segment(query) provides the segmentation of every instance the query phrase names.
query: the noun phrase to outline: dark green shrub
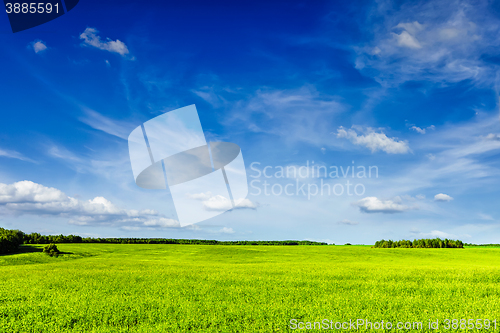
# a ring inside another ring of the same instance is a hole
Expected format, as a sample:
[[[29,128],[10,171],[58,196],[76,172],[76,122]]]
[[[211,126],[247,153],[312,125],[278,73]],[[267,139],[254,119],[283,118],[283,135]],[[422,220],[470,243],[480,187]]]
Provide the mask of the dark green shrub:
[[[53,256],[59,257],[60,252],[57,247],[54,243],[52,243],[47,245],[46,245],[43,250],[43,252],[47,254],[52,257]]]

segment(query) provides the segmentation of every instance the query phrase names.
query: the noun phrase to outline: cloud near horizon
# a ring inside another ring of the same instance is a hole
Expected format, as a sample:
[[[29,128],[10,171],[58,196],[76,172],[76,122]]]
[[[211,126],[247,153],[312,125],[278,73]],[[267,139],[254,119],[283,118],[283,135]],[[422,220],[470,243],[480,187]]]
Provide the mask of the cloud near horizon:
[[[235,207],[233,207],[231,201],[223,196],[219,195],[214,195],[210,192],[205,193],[201,193],[193,194],[189,196],[190,198],[202,201],[203,207],[205,210],[212,211],[225,211],[233,209],[253,209],[255,210],[259,205],[246,198],[240,199],[235,199]]]
[[[69,218],[69,223],[77,225],[90,225],[97,226],[102,225],[126,227],[146,227],[153,228],[180,227],[179,222],[173,219],[166,218],[154,210],[131,210],[121,209],[103,197],[95,197],[94,199],[85,201],[70,197],[60,190],[25,180],[10,184],[6,184],[0,183],[0,214],[17,216],[27,214],[36,215],[46,217],[58,217]]]
[[[402,204],[400,197],[397,197],[393,200],[382,200],[376,197],[366,197],[352,204],[360,208],[360,212],[371,213],[383,213],[387,214],[398,213],[413,209],[417,209],[417,207],[413,207]]]
[[[354,225],[358,225],[359,223],[360,222],[353,221],[346,219],[343,220],[336,223],[338,224],[345,225],[349,225],[353,226]]]

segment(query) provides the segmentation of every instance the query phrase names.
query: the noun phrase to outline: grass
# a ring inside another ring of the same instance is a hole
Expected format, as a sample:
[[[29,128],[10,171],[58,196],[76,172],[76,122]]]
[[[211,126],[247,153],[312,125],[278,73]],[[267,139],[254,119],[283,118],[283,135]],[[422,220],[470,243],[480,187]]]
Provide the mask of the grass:
[[[57,244],[64,254],[56,258],[41,253],[43,246],[22,246],[22,253],[0,256],[0,332],[290,332],[290,320],[312,322],[328,319],[334,322],[364,319],[372,321],[411,322],[422,321],[424,329],[419,332],[450,332],[443,329],[443,319],[498,319],[500,328],[500,248],[431,249],[373,249],[367,246],[244,246],[109,244]],[[428,319],[439,320],[440,330],[427,330]]]

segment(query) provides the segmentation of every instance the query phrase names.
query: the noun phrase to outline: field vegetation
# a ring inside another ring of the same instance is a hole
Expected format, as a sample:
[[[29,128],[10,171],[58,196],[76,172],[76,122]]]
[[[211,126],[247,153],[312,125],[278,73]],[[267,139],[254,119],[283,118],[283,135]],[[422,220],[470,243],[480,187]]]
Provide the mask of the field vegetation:
[[[373,248],[369,246],[227,246],[160,244],[56,244],[62,254],[57,257],[46,256],[42,251],[44,245],[20,245],[20,253],[0,256],[0,332],[285,332],[300,331],[290,329],[292,318],[302,322],[355,320],[360,318],[373,322],[423,322],[423,329],[418,332],[450,332],[441,325],[445,319],[500,319],[500,248],[435,249]],[[426,330],[428,320],[440,320],[440,330]]]

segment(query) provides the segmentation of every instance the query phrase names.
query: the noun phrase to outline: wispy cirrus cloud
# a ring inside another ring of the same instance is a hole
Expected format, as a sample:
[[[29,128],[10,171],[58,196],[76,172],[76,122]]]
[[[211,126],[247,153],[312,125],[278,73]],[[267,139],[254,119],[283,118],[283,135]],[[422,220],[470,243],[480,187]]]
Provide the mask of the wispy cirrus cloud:
[[[233,129],[239,128],[247,133],[253,134],[277,136],[287,142],[303,142],[314,145],[321,146],[325,144],[331,144],[328,139],[332,124],[339,115],[345,112],[346,108],[339,97],[321,93],[312,84],[293,89],[276,89],[264,88],[248,93],[234,89],[229,89],[222,87],[201,87],[192,92],[215,108],[226,110],[227,116],[222,122],[222,124]]]
[[[360,222],[352,221],[347,219],[343,219],[345,220],[342,220],[338,222],[337,223],[337,224],[344,225],[349,225],[351,226],[360,224],[358,223]]]
[[[32,163],[37,163],[37,162],[29,158],[18,152],[13,150],[5,149],[0,148],[0,157],[3,157],[16,159]]]
[[[487,60],[498,55],[497,51],[500,41],[497,37],[500,30],[500,20],[491,7],[493,3],[486,1],[452,0],[454,1],[438,0],[436,1],[416,1],[399,4],[393,1],[379,1],[371,16],[379,22],[369,28],[373,37],[372,41],[357,49],[356,68],[366,75],[371,76],[384,85],[395,85],[411,80],[424,80],[444,84],[470,79],[480,85],[495,85],[498,67],[495,62]]]
[[[88,108],[82,107],[85,115],[79,118],[80,121],[88,125],[93,128],[117,137],[121,139],[127,140],[130,133],[138,124],[132,124],[132,122],[121,121],[107,117],[95,111]]]

